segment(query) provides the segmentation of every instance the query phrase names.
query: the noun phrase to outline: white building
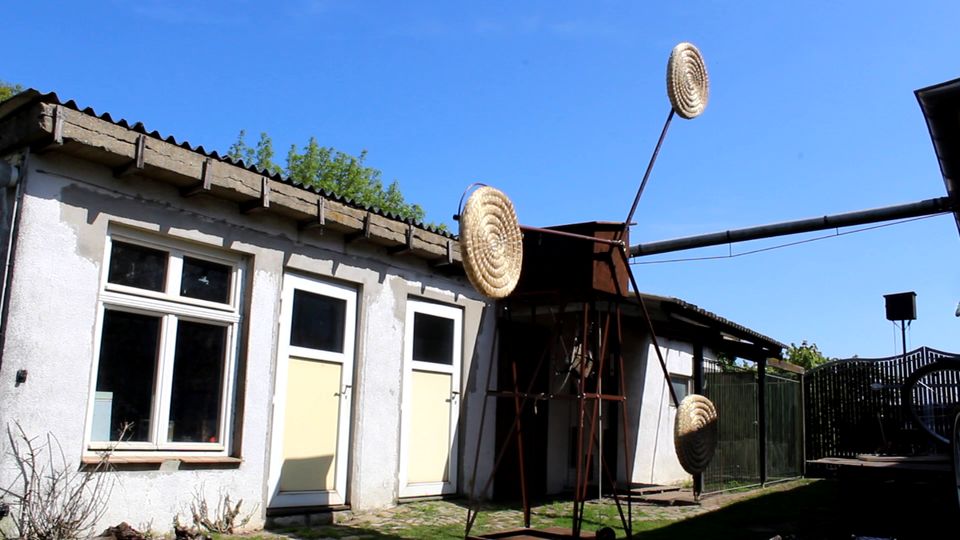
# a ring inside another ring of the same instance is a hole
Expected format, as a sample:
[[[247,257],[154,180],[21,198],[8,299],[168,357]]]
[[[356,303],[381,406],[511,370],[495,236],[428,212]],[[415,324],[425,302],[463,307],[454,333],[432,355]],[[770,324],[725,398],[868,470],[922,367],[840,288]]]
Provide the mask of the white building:
[[[463,492],[474,462],[460,458],[475,448],[481,398],[476,382],[485,368],[494,324],[492,304],[475,292],[461,273],[458,245],[450,235],[406,223],[175,141],[31,90],[0,105],[0,151],[6,162],[2,246],[9,247],[3,292],[0,407],[3,429],[18,423],[29,437],[55,435],[70,468],[97,462],[100,451],[110,448],[117,481],[103,524],[148,522],[163,530],[200,489],[212,504],[222,491],[259,508],[252,527],[289,508],[350,506],[360,510],[393,505],[398,498]],[[6,450],[0,460],[0,485],[11,485],[18,474]],[[482,442],[480,474],[490,469],[492,442]]]
[[[410,497],[470,494],[480,489],[492,475],[507,495],[516,479],[508,460],[494,475],[494,458],[515,411],[486,396],[498,384],[493,349],[498,318],[495,304],[475,291],[463,275],[458,243],[452,235],[400,220],[194,147],[44,94],[28,91],[0,104],[0,255],[5,259],[0,322],[0,425],[34,437],[55,436],[69,470],[93,466],[107,449],[116,482],[99,528],[125,521],[164,529],[199,494],[212,503],[226,492],[255,512],[250,527],[260,526],[270,517],[349,507],[359,511],[384,507]],[[624,462],[633,462],[633,483],[671,483],[685,478],[673,452],[672,415],[664,378],[634,304],[627,301],[624,348],[628,430],[632,434],[623,452],[623,429],[609,432],[617,453],[619,481],[626,481]],[[692,391],[695,366],[719,345],[777,357],[781,344],[677,300],[647,296],[675,388]],[[558,404],[527,429],[540,429],[527,448],[536,455],[537,492],[550,493],[571,488],[569,404]],[[15,485],[19,473],[5,442],[0,464],[0,486]]]

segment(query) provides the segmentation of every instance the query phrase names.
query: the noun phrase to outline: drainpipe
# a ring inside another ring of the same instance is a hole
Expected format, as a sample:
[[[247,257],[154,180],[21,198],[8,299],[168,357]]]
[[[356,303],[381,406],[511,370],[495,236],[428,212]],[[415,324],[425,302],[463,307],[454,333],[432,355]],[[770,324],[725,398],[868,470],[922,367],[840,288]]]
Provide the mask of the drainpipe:
[[[15,189],[14,201],[8,218],[10,224],[6,249],[6,255],[2,272],[2,281],[0,281],[0,368],[3,363],[3,353],[5,342],[9,304],[8,292],[12,278],[15,259],[14,255],[19,224],[26,174],[28,168],[29,150],[24,153],[20,165],[14,165],[0,158],[0,189]]]
[[[762,356],[756,360],[757,366],[758,380],[758,409],[757,413],[758,421],[758,451],[760,482],[761,486],[765,486],[767,482],[767,432],[766,403],[767,399],[766,392],[766,371],[767,361],[765,356]]]

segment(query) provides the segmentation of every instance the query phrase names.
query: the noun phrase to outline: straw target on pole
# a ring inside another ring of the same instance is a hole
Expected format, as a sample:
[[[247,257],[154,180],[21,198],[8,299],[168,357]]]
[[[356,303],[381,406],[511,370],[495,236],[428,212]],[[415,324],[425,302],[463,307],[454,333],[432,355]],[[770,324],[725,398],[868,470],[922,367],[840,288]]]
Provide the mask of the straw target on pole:
[[[692,119],[703,113],[709,100],[709,79],[703,58],[699,50],[690,42],[681,42],[674,47],[668,60],[667,67],[666,85],[671,107],[657,143],[651,157],[625,222],[625,227],[629,227],[649,178],[674,115],[677,114],[686,119]]]
[[[482,186],[470,195],[460,216],[460,242],[465,272],[476,290],[491,298],[498,299],[509,296],[519,281],[523,258],[522,235],[513,204],[503,192],[488,186]]]
[[[718,433],[717,412],[712,402],[704,396],[696,394],[690,394],[681,401],[676,413],[674,436],[676,454],[681,465],[688,473],[693,474],[701,473],[706,469],[712,458],[717,444]]]
[[[669,59],[667,69],[667,93],[673,108],[682,118],[691,119],[701,115],[707,105],[709,98],[709,79],[703,58],[700,52],[692,43],[682,42],[674,47]]]

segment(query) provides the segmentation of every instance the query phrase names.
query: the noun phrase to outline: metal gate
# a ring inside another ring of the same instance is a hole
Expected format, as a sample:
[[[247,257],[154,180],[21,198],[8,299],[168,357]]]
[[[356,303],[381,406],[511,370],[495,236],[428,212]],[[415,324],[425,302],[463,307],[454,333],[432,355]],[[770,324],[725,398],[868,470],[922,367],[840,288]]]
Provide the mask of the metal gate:
[[[718,442],[715,454],[703,476],[703,492],[707,494],[801,476],[803,444],[802,429],[802,397],[800,380],[791,377],[767,372],[764,378],[764,392],[760,391],[756,363],[737,364],[704,359],[704,394],[716,405],[718,416]],[[761,424],[764,428],[761,437]]]
[[[922,347],[906,354],[884,358],[839,360],[823,364],[805,374],[806,451],[808,460],[835,457],[853,458],[861,454],[918,455],[942,452],[945,447],[923,432],[917,424],[911,421],[903,401],[903,388],[913,373],[944,359],[960,358],[955,354]],[[960,373],[954,371],[925,374],[913,387],[914,409],[921,421],[936,433],[947,434],[951,433],[952,412],[960,401]]]
[[[766,387],[767,477],[768,482],[798,477],[802,475],[803,459],[802,384],[796,376],[775,374],[768,372],[766,376]]]

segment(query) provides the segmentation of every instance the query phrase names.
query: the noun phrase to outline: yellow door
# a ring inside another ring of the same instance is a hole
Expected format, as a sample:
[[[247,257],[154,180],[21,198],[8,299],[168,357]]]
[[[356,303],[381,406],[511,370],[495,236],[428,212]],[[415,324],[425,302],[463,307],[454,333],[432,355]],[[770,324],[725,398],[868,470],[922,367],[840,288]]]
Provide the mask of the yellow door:
[[[280,492],[313,491],[329,491],[335,489],[335,476],[340,408],[339,385],[342,368],[339,364],[290,357],[289,362],[283,445],[283,460],[279,488]]]
[[[408,299],[404,348],[404,394],[403,398],[400,473],[400,497],[437,495],[455,492],[457,487],[461,360],[462,354],[462,310],[457,307]]]
[[[412,404],[411,409],[410,456],[408,463],[408,482],[413,483],[440,483],[449,481],[450,433],[451,409],[450,405],[452,376],[449,374],[415,370],[412,372],[411,391]]]
[[[356,291],[350,288],[294,275],[285,275],[281,311],[279,358],[275,399],[269,484],[271,493],[269,507],[337,505],[346,503],[354,345],[355,337]]]

